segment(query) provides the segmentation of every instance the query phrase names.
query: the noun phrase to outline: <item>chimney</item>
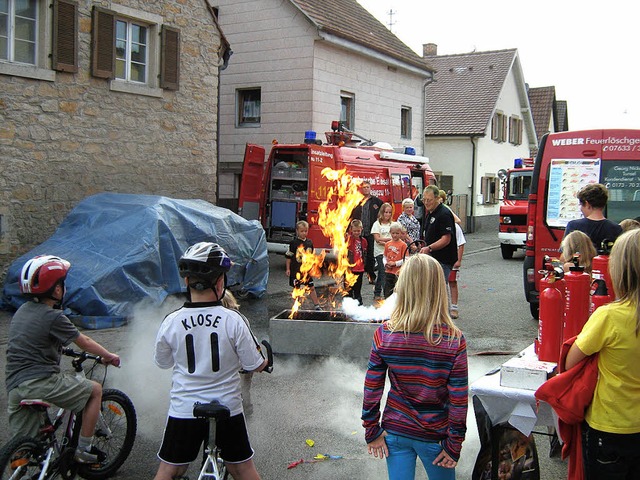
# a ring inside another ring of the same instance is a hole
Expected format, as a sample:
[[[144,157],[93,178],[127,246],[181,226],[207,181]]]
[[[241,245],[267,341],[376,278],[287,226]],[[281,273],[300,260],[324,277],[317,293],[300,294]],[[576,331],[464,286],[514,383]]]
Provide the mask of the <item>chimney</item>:
[[[423,44],[423,57],[433,56],[437,56],[437,44],[433,43],[425,43],[427,44]]]

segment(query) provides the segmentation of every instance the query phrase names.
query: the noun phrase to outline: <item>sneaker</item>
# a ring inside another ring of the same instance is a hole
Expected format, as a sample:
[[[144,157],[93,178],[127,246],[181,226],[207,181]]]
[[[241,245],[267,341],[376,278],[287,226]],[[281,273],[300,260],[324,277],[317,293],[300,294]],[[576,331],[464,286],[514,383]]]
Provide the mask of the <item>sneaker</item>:
[[[322,305],[317,304],[319,305],[315,305],[314,309],[316,310],[314,311],[321,311],[323,310],[321,306]]]
[[[459,317],[458,310],[451,310],[450,315],[452,319],[458,319]]]
[[[101,463],[106,460],[106,454],[94,446],[92,446],[90,450],[88,450],[77,448],[75,452],[74,458],[76,462],[84,464],[92,464]]]

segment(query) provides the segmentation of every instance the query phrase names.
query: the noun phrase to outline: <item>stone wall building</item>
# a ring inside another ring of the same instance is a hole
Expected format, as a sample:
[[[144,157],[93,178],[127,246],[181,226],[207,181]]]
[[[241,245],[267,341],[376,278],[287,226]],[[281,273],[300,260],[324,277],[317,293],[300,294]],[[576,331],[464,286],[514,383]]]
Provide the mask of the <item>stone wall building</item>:
[[[217,12],[204,0],[171,0],[150,2],[142,0],[8,0],[8,12],[0,12],[0,21],[9,33],[8,40],[0,45],[0,280],[11,261],[49,237],[69,211],[83,198],[99,192],[151,194],[216,201],[218,74],[229,45],[217,24]]]

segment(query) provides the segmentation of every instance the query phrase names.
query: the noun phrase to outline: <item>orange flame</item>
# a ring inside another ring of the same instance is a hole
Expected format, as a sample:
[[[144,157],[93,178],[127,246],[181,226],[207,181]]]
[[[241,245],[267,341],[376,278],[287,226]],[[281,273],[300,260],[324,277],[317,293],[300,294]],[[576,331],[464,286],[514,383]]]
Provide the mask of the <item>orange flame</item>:
[[[326,168],[320,173],[330,181],[334,182],[335,186],[329,187],[326,198],[320,205],[318,211],[318,224],[329,241],[335,256],[335,263],[330,263],[328,267],[328,273],[336,282],[338,292],[345,293],[356,281],[358,277],[351,272],[352,265],[348,259],[348,241],[345,235],[349,225],[353,209],[361,203],[364,198],[358,188],[361,181],[353,178],[344,170],[334,170]],[[295,300],[289,318],[293,318],[310,290],[306,283],[313,277],[321,277],[321,268],[325,259],[325,252],[318,255],[312,252],[308,252],[301,248],[297,253],[297,260],[302,264],[298,278],[301,284],[293,289],[292,296]]]

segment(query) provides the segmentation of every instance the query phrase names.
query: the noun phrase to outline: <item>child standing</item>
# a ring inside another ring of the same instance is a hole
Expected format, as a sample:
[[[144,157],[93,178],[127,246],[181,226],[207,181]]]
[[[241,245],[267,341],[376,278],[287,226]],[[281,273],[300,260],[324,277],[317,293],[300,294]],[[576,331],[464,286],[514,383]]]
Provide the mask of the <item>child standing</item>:
[[[382,293],[385,280],[385,267],[383,261],[384,247],[387,242],[391,240],[390,232],[390,228],[392,221],[392,206],[388,203],[383,203],[379,210],[377,221],[373,225],[371,230],[374,240],[373,252],[376,263],[376,270],[377,276],[374,288],[374,301],[383,301]]]
[[[404,257],[408,247],[406,243],[402,238],[403,226],[398,222],[393,222],[390,227],[391,240],[386,243],[384,248],[383,259],[385,271],[384,297],[387,298],[392,294],[396,284],[400,267],[403,263]]]
[[[375,331],[365,380],[362,417],[369,454],[377,458],[386,458],[390,480],[415,478],[416,459],[419,455],[430,479],[453,480],[463,441],[465,437],[468,400],[468,374],[466,342],[462,333],[449,317],[445,277],[438,261],[427,255],[415,255],[407,258],[400,271],[396,289],[397,300],[389,321],[385,322]],[[382,416],[380,409],[387,376],[391,384]]]
[[[315,310],[321,310],[312,277],[302,281],[298,278],[301,265],[301,253],[299,250],[301,246],[306,252],[313,252],[314,248],[312,241],[307,238],[309,228],[309,224],[305,221],[300,221],[296,223],[296,238],[290,242],[288,251],[285,254],[286,259],[285,263],[286,267],[286,274],[289,278],[289,283],[291,287],[299,288],[305,285],[309,290],[309,295],[314,305]]]
[[[571,347],[565,361],[567,371],[588,356],[597,354],[598,377],[592,402],[586,410],[582,433],[582,451],[585,479],[640,479],[640,405],[638,401],[640,389],[640,364],[638,360],[640,349],[640,230],[636,229],[620,235],[614,243],[609,260],[609,269],[616,300],[595,310],[584,326]]]
[[[361,292],[363,277],[365,270],[365,265],[368,243],[366,238],[362,237],[363,228],[362,221],[355,219],[351,221],[348,233],[349,237],[348,242],[349,262],[354,265],[351,269],[352,273],[358,277],[353,286],[349,289],[348,296],[357,300],[361,306],[363,303]]]
[[[450,314],[453,319],[458,319],[459,314],[458,309],[458,288],[459,272],[463,254],[464,252],[464,246],[466,242],[462,229],[458,223],[455,222],[457,247],[457,261],[453,264],[452,269],[449,275],[448,281],[450,289],[451,299],[451,305]]]

